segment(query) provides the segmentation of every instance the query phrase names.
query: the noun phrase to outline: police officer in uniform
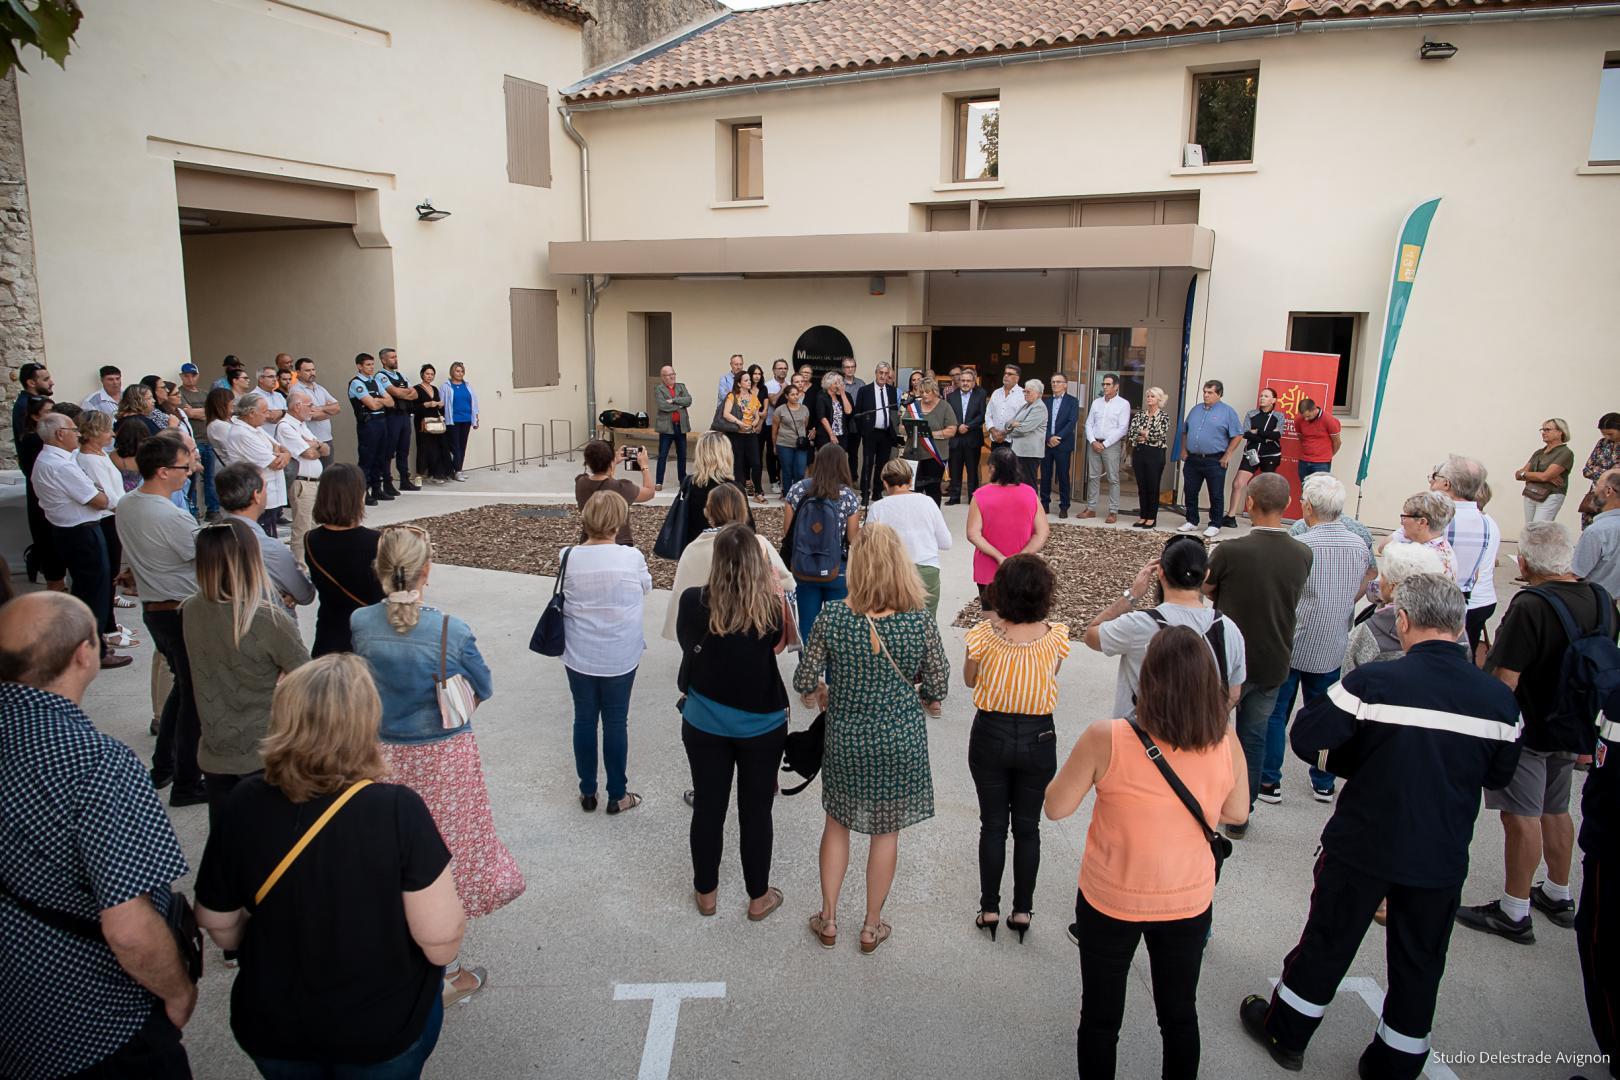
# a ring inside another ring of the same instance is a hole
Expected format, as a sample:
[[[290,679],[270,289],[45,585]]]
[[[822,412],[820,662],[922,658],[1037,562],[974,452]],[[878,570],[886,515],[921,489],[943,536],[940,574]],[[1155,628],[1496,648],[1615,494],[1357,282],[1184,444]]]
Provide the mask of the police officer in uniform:
[[[407,377],[398,371],[397,351],[391,347],[383,347],[378,353],[382,368],[377,373],[378,385],[385,391],[386,411],[386,423],[382,449],[379,454],[384,494],[390,497],[397,496],[400,491],[420,491],[419,487],[410,480],[410,456],[412,421],[411,408],[405,403],[415,401],[418,393],[410,387]],[[389,457],[392,453],[400,480],[398,491],[394,489],[389,471]]]
[[[1300,941],[1284,960],[1281,977],[1270,999],[1250,994],[1239,1007],[1243,1026],[1286,1070],[1301,1071],[1304,1051],[1354,958],[1381,900],[1387,899],[1388,990],[1377,1031],[1359,1060],[1360,1077],[1416,1080],[1428,1060],[1430,1032],[1454,916],[1458,909],[1482,788],[1500,789],[1515,777],[1521,727],[1517,701],[1504,684],[1474,667],[1458,638],[1464,629],[1465,601],[1455,582],[1443,574],[1419,574],[1405,580],[1395,594],[1396,627],[1405,657],[1359,667],[1296,714],[1290,739],[1296,756],[1349,780],[1321,837],[1309,914]]]
[[[375,506],[380,499],[393,499],[398,494],[390,487],[384,491],[387,415],[387,396],[377,375],[375,358],[371,354],[359,353],[355,360],[357,371],[348,388],[348,395],[356,417],[359,466],[366,478],[368,490],[365,505]]]

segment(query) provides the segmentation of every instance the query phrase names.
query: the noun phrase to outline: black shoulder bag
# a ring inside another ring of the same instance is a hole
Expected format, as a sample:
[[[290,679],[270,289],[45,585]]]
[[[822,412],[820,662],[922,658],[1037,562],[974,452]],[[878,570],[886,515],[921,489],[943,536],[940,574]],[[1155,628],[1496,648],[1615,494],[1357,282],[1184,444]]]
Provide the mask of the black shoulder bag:
[[[564,548],[561,554],[559,570],[554,586],[554,591],[541,615],[531,636],[529,648],[540,655],[551,656],[562,656],[565,648],[565,636],[564,607],[565,599],[564,582],[568,557],[572,548]]]
[[[202,932],[196,920],[194,909],[184,893],[171,888],[169,905],[165,918],[166,925],[175,942],[183,968],[193,985],[199,981],[203,972],[204,957]],[[106,944],[99,920],[93,920],[40,905],[22,896],[0,882],[0,889],[22,909],[38,921],[69,934]]]
[[[1233,852],[1233,845],[1229,839],[1209,826],[1197,801],[1173,770],[1150,735],[1132,721],[1127,721],[1141,742],[1146,752],[1168,784],[1198,823],[1210,847],[1215,865],[1215,876],[1218,883],[1224,861]]]

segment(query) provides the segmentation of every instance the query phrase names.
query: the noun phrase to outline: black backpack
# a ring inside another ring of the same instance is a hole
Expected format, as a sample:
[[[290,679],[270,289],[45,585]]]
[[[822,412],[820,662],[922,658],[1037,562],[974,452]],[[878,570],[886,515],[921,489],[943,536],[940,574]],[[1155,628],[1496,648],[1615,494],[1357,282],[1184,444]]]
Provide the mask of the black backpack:
[[[1229,687],[1228,663],[1225,648],[1224,617],[1217,613],[1216,617],[1210,626],[1203,635],[1213,651],[1223,688]],[[1150,608],[1146,612],[1161,630],[1172,625],[1157,608]],[[1136,694],[1132,693],[1132,705],[1136,704]],[[1217,875],[1221,857],[1217,855]]]
[[[1578,732],[1582,753],[1592,753],[1596,744],[1597,713],[1620,696],[1620,650],[1615,641],[1615,611],[1613,601],[1602,585],[1588,582],[1598,609],[1597,626],[1586,632],[1579,628],[1567,604],[1552,591],[1541,587],[1528,587],[1524,592],[1537,596],[1550,606],[1558,618],[1566,635],[1567,644],[1561,663],[1556,705],[1546,724],[1554,730]]]

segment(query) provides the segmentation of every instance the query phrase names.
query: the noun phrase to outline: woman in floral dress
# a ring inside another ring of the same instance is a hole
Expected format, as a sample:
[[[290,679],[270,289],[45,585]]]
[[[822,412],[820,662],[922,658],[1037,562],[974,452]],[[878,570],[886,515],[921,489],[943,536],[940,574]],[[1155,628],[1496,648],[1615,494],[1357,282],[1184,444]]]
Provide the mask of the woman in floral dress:
[[[1600,438],[1594,447],[1582,471],[1583,477],[1592,482],[1591,492],[1595,493],[1596,480],[1608,470],[1620,464],[1620,412],[1610,412],[1601,417],[1598,423]],[[1581,529],[1588,527],[1594,515],[1583,509],[1587,504],[1584,499],[1581,515]]]
[[[892,933],[880,915],[895,874],[899,830],[933,817],[934,805],[924,712],[936,717],[948,688],[949,668],[935,621],[926,611],[924,586],[894,529],[879,524],[862,530],[852,545],[848,565],[848,597],[823,606],[803,651],[793,684],[806,703],[826,711],[825,750],[821,775],[826,822],[819,851],[823,905],[809,925],[825,949],[835,947],[837,905],[848,863],[851,830],[869,835],[866,910],[859,941],[862,953],[872,954]]]

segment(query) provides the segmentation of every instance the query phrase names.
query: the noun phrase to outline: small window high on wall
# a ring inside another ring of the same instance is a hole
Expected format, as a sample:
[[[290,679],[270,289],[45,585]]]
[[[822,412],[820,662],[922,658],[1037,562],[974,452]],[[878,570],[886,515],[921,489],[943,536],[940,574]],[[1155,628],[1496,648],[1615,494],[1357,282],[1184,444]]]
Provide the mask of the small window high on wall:
[[[732,142],[733,180],[731,197],[734,201],[757,200],[764,198],[763,177],[763,127],[761,122],[737,123],[731,127]]]
[[[958,98],[956,104],[954,181],[963,182],[999,179],[999,94]]]
[[[1589,165],[1620,165],[1620,54],[1611,54],[1606,60],[1602,72],[1588,161]]]
[[[1259,73],[1257,68],[1237,71],[1194,74],[1193,124],[1189,142],[1203,147],[1203,164],[1232,164],[1252,162]]]
[[[1334,313],[1294,312],[1289,315],[1288,346],[1292,351],[1336,354],[1340,357],[1332,412],[1343,414],[1351,411],[1354,398],[1354,384],[1357,371],[1357,354],[1360,346],[1359,331],[1363,318],[1360,313]]]

